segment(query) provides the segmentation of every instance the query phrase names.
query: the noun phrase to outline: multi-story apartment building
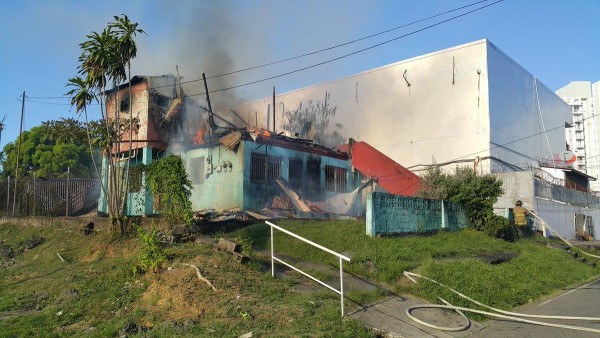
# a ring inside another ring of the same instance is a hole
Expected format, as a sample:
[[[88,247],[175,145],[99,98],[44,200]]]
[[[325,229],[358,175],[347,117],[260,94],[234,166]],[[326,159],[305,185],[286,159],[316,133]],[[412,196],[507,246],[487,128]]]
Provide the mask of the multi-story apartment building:
[[[600,177],[600,122],[600,108],[598,101],[600,98],[600,81],[592,84],[590,81],[574,81],[557,90],[556,94],[562,98],[571,108],[573,117],[573,128],[566,129],[566,139],[571,151],[577,156],[576,169],[596,178]],[[590,183],[590,188],[596,191],[600,191],[600,181],[595,181]]]

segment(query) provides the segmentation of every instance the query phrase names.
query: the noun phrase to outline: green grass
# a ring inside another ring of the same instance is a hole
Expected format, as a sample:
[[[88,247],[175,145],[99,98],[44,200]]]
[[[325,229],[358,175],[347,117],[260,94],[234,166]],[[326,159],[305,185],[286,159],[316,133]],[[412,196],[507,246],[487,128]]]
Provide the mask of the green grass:
[[[14,265],[0,268],[0,337],[24,336],[63,337],[97,337],[120,336],[123,327],[131,322],[151,328],[148,334],[154,337],[234,337],[251,331],[256,336],[313,336],[374,337],[373,333],[362,327],[354,320],[339,318],[339,297],[329,292],[306,294],[293,291],[294,280],[290,278],[272,278],[260,260],[246,265],[237,264],[228,254],[213,251],[212,246],[189,243],[176,245],[167,250],[173,259],[160,273],[132,274],[142,243],[138,238],[115,240],[106,232],[84,237],[73,228],[58,226],[39,228],[3,225],[0,228],[0,241],[15,248],[20,241],[25,241],[33,235],[44,236],[45,242],[41,245],[17,255]],[[193,270],[177,263],[194,263],[219,291],[215,292],[197,279]],[[61,262],[57,252],[68,262]]]
[[[17,254],[13,266],[0,266],[0,336],[89,337],[119,336],[123,327],[130,322],[150,328],[146,334],[155,337],[234,337],[251,331],[257,336],[372,337],[376,335],[350,318],[340,319],[338,295],[326,289],[310,293],[296,292],[293,287],[302,277],[270,276],[270,259],[261,250],[270,250],[270,228],[262,222],[220,236],[242,239],[245,252],[254,258],[246,265],[237,264],[227,253],[213,251],[211,245],[188,243],[168,247],[169,261],[161,272],[136,275],[132,272],[143,244],[138,238],[113,239],[107,230],[92,236],[82,236],[75,227],[56,225],[45,227],[0,225],[0,241],[14,248],[34,235],[46,238],[42,245]],[[392,292],[413,294],[435,302],[439,295],[458,305],[467,304],[434,284],[422,281],[416,286],[402,276],[403,270],[410,270],[438,280],[489,305],[507,309],[539,299],[558,290],[584,282],[599,274],[600,270],[578,262],[561,250],[546,248],[542,239],[528,239],[510,243],[470,230],[453,233],[441,233],[427,237],[371,238],[364,234],[364,223],[355,221],[278,221],[277,224],[331,249],[351,257],[353,262],[344,264],[344,270],[374,281],[386,288],[371,292],[347,291],[347,312],[358,304],[369,304]],[[323,262],[337,267],[338,260],[284,234],[275,232],[275,248],[277,253],[301,260]],[[492,265],[474,259],[478,254],[516,252],[519,256],[504,264]],[[193,270],[178,263],[194,263],[219,291],[215,292],[197,279]],[[309,271],[324,279],[331,279],[335,275],[319,268]],[[62,263],[57,252],[67,261]]]
[[[457,305],[471,305],[433,283],[420,280],[418,285],[408,283],[402,271],[409,270],[437,280],[488,305],[508,309],[539,299],[571,285],[582,283],[599,274],[600,270],[579,262],[563,251],[545,247],[546,240],[541,238],[526,238],[513,243],[490,237],[483,233],[468,229],[456,233],[444,232],[427,237],[409,236],[398,238],[370,238],[364,234],[364,221],[305,221],[281,220],[276,224],[315,242],[352,258],[352,262],[344,265],[345,270],[391,287],[394,292],[415,294],[435,303],[439,295]],[[276,253],[315,262],[321,262],[337,266],[337,258],[301,242],[285,234],[275,231],[274,245]],[[269,227],[265,224],[255,224],[234,233],[237,237],[246,238],[262,249],[270,249]],[[476,259],[477,255],[492,253],[519,253],[517,257],[503,264],[493,265]]]

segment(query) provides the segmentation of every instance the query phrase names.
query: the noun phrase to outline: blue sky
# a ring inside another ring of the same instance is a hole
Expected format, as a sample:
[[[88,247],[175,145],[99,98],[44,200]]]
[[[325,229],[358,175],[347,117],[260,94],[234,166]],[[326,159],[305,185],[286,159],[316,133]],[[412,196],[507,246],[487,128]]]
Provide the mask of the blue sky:
[[[138,38],[138,57],[133,60],[133,74],[157,75],[175,72],[177,64],[185,80],[198,79],[204,71],[207,76],[266,63],[328,47],[382,31],[449,10],[476,2],[459,0],[453,1],[374,1],[278,1],[274,0],[204,1],[159,1],[155,0],[105,1],[4,1],[0,13],[0,119],[6,114],[0,147],[18,137],[21,107],[20,94],[26,90],[24,131],[47,120],[77,116],[62,97],[67,79],[76,74],[79,45],[91,31],[101,31],[114,15],[126,14],[148,33]],[[447,23],[350,57],[305,71],[230,91],[238,100],[250,100],[269,96],[273,86],[283,92],[335,79],[408,58],[484,38],[488,39],[554,91],[574,80],[600,81],[600,0],[505,0],[489,7]],[[449,15],[327,52],[209,82],[211,90],[258,80],[317,63],[391,39],[450,17]],[[186,88],[188,92],[203,92],[198,81]],[[92,115],[99,116],[98,107],[91,107]],[[491,0],[478,6],[495,2]]]

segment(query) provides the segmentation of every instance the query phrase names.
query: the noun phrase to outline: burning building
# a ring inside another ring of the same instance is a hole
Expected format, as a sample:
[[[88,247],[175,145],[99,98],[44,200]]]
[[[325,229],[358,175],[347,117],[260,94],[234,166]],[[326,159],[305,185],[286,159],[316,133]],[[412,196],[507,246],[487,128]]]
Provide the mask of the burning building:
[[[193,211],[212,209],[219,211],[237,208],[241,210],[260,209],[265,207],[290,208],[300,211],[322,210],[323,206],[309,206],[300,198],[316,202],[357,189],[360,180],[352,168],[349,153],[330,149],[307,139],[276,134],[270,131],[251,127],[239,128],[225,118],[211,112],[190,99],[186,100],[173,75],[159,76],[136,76],[131,79],[132,90],[130,97],[127,83],[107,93],[107,116],[114,119],[120,114],[121,118],[129,117],[129,106],[140,127],[134,129],[130,143],[129,132],[123,133],[116,154],[124,159],[131,155],[130,186],[127,194],[126,215],[151,215],[156,213],[152,192],[146,186],[143,172],[135,169],[169,154],[176,154],[182,158],[193,186],[191,201]],[[107,212],[106,197],[101,196],[99,203],[99,212]],[[107,184],[108,176],[104,174],[103,184]],[[103,166],[108,166],[105,159]]]

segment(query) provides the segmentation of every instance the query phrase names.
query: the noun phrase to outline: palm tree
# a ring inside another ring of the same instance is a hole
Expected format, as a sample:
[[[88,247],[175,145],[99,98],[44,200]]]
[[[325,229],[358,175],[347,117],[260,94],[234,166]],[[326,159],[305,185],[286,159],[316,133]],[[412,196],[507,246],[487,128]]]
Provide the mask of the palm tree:
[[[138,28],[138,23],[134,23],[130,21],[126,14],[122,14],[122,17],[114,16],[114,21],[108,25],[109,29],[114,29],[115,35],[117,38],[117,50],[121,57],[121,63],[127,66],[128,90],[128,96],[132,101],[131,84],[131,60],[137,56],[137,45],[134,39],[138,33],[142,34],[146,34],[142,29]],[[133,120],[132,103],[129,106],[129,143],[125,174],[125,183],[123,191],[128,191],[129,178],[130,162],[132,151],[133,125]]]

